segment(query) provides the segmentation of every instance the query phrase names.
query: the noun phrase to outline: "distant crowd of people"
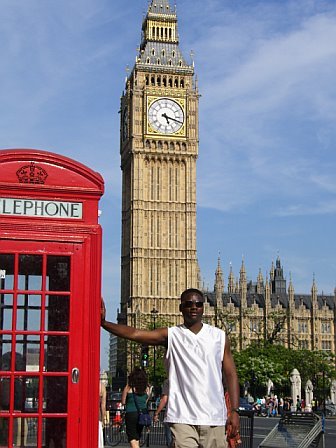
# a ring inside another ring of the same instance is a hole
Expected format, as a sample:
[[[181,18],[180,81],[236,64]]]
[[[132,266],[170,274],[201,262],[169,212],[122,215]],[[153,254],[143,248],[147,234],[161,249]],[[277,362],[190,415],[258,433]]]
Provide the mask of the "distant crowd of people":
[[[252,399],[253,408],[257,415],[272,417],[281,416],[285,413],[294,411],[299,412],[316,411],[318,406],[318,401],[314,398],[308,408],[304,399],[297,396],[295,402],[292,397],[279,397],[276,395],[271,396],[264,396],[263,398],[259,398],[255,401]]]

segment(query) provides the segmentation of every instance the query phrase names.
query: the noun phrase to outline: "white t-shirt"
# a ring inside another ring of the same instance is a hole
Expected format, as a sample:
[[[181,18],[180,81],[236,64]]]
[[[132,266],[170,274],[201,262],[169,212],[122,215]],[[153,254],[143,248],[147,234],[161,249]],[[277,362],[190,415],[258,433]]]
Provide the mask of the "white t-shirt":
[[[203,323],[202,329],[196,335],[182,324],[168,329],[168,346],[166,358],[169,380],[169,396],[165,421],[171,423],[181,423],[197,425],[218,426],[225,425],[227,416],[222,379],[222,363],[224,355],[225,341],[225,334],[222,330]]]

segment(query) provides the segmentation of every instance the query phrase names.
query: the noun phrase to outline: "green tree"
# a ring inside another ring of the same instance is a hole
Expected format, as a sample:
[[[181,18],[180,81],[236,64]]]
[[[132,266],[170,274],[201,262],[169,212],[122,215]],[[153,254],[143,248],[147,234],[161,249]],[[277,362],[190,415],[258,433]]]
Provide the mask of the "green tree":
[[[268,378],[272,380],[276,390],[281,391],[290,388],[290,374],[295,367],[300,373],[303,387],[306,384],[307,380],[323,376],[325,388],[329,387],[331,380],[336,377],[335,362],[335,355],[319,351],[299,350],[289,349],[281,345],[271,343],[267,343],[261,346],[258,344],[253,344],[241,352],[235,352],[234,357],[241,386],[247,381],[254,385],[259,394],[265,394],[267,387]]]

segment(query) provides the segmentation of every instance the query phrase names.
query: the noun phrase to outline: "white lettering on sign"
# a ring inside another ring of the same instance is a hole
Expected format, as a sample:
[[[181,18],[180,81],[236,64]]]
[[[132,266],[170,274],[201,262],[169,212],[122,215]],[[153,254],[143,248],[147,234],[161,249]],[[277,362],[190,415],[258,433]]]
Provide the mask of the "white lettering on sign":
[[[6,277],[6,270],[0,269],[0,279],[5,279]]]
[[[51,201],[32,199],[8,198],[0,198],[0,215],[15,216],[41,217],[48,218],[78,219],[82,219],[83,215],[83,204],[80,202],[69,202]]]

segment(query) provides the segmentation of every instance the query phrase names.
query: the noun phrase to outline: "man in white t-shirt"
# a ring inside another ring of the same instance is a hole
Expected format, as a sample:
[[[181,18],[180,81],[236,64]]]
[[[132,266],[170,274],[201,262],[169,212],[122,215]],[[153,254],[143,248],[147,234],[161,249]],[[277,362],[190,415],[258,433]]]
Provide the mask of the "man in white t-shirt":
[[[182,293],[180,307],[184,320],[184,324],[169,328],[160,328],[149,331],[112,323],[105,320],[105,307],[103,301],[101,311],[102,327],[114,335],[141,343],[152,345],[162,345],[167,348],[166,359],[169,381],[169,397],[167,407],[166,420],[170,425],[176,448],[194,448],[198,447],[207,448],[227,448],[226,438],[232,438],[239,439],[239,417],[238,413],[239,399],[239,384],[235,366],[231,352],[229,342],[224,331],[202,322],[204,299],[203,293],[196,289],[188,289]],[[228,389],[231,405],[231,412],[228,416],[225,402],[223,384]]]

